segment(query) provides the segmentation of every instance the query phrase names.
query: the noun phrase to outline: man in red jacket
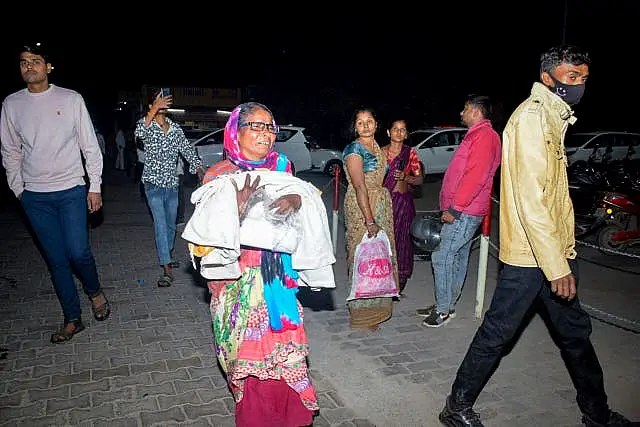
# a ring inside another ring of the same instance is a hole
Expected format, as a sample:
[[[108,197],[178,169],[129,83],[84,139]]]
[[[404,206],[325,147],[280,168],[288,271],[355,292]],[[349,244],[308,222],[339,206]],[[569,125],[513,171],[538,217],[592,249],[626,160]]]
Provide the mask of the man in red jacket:
[[[461,121],[469,129],[448,167],[443,180],[440,196],[441,221],[443,222],[440,245],[432,254],[432,264],[434,272],[435,295],[436,303],[428,308],[415,311],[419,316],[426,317],[421,324],[428,327],[439,327],[445,324],[455,316],[455,305],[460,295],[466,276],[471,242],[483,218],[488,212],[494,175],[500,163],[501,153],[500,137],[492,127],[490,119],[492,109],[490,99],[485,96],[470,96],[461,113]]]

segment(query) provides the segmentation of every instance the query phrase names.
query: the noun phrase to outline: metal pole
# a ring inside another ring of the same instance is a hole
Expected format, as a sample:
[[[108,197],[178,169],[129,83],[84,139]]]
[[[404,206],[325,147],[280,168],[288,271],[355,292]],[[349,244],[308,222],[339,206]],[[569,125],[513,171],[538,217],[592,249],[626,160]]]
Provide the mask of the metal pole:
[[[481,319],[483,310],[486,284],[487,268],[489,249],[492,209],[492,201],[490,198],[487,215],[483,219],[481,230],[480,245],[479,262],[477,279],[475,311],[474,316],[476,320]]]
[[[334,175],[334,196],[333,201],[332,224],[332,238],[334,256],[337,252],[338,230],[339,213],[339,206],[340,176],[340,167],[336,167]]]

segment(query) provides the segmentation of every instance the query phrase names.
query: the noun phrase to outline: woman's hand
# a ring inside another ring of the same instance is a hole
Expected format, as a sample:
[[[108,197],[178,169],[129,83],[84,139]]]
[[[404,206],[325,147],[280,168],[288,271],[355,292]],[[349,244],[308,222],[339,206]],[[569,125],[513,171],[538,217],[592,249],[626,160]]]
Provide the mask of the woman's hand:
[[[370,238],[377,236],[377,235],[381,229],[375,222],[371,224],[365,224],[365,226],[367,230],[367,236]]]
[[[260,176],[257,176],[252,185],[250,179],[250,174],[247,173],[243,189],[238,189],[236,182],[232,178],[232,183],[236,191],[236,195],[238,207],[238,211],[241,216],[243,214],[249,199],[257,189],[260,181]]]
[[[282,196],[276,200],[269,206],[272,209],[277,207],[276,214],[285,215],[296,211],[300,208],[301,204],[301,197],[297,194],[290,194]]]
[[[394,170],[394,177],[396,181],[403,181],[405,180],[407,176],[404,172],[400,170],[396,170],[395,172]]]

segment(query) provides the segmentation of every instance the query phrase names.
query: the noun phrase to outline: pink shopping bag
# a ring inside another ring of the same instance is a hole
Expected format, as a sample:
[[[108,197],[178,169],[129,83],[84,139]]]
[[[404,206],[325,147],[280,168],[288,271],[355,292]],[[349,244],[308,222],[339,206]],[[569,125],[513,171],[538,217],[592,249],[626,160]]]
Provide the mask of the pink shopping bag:
[[[365,234],[357,247],[355,252],[351,291],[346,301],[360,298],[391,297],[398,296],[398,288],[393,274],[392,253],[391,246],[387,234],[382,230],[375,236],[370,238]]]

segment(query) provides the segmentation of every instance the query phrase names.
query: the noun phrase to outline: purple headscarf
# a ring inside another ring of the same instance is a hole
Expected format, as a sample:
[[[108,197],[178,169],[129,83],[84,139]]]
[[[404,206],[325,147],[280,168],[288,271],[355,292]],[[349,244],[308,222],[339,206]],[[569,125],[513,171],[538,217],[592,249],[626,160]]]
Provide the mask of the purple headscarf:
[[[239,116],[241,108],[246,104],[242,104],[235,107],[230,116],[225,126],[224,135],[224,150],[226,154],[226,158],[239,167],[244,170],[250,170],[263,168],[275,171],[278,161],[279,154],[273,150],[273,144],[269,152],[263,160],[259,161],[252,161],[247,159],[241,152],[238,142],[238,134]],[[274,118],[271,124],[276,125]]]

